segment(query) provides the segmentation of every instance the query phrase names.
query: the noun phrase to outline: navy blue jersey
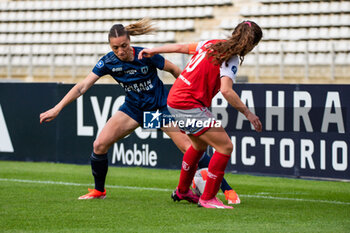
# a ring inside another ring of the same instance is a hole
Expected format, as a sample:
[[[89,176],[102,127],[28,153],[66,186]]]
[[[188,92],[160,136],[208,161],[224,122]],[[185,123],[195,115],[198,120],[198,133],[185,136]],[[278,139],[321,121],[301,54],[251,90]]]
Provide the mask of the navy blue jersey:
[[[164,67],[165,59],[160,55],[156,55],[150,58],[144,58],[140,60],[138,58],[138,54],[144,48],[138,47],[133,47],[134,51],[134,60],[130,62],[121,61],[113,52],[114,51],[108,53],[100,59],[93,69],[92,72],[100,77],[109,74],[125,89],[126,95],[125,102],[143,110],[151,110],[166,106],[166,101],[168,93],[157,74],[157,68],[162,70]]]

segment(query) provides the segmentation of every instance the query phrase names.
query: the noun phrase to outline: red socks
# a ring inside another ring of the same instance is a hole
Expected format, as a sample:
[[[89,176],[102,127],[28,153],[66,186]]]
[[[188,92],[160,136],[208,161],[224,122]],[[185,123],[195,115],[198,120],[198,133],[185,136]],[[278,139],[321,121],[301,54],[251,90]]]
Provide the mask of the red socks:
[[[198,151],[194,149],[191,145],[187,151],[185,153],[183,157],[182,165],[178,187],[178,189],[180,193],[187,193],[191,184],[196,171],[198,162],[202,156],[204,152],[205,151]]]
[[[214,198],[219,190],[225,171],[225,169],[230,158],[230,155],[226,155],[218,152],[216,151],[213,155],[210,161],[208,169],[208,175],[207,180],[204,191],[200,199],[207,200]]]
[[[225,169],[230,158],[230,155],[223,154],[216,151],[213,155],[210,161],[208,169],[208,176],[206,184],[205,189],[200,199],[207,200],[211,199],[215,197],[220,188],[221,183],[225,172]],[[195,173],[197,169],[197,165],[204,152],[205,151],[197,151],[191,146],[184,155],[182,165],[178,187],[179,193],[187,193],[192,182]]]

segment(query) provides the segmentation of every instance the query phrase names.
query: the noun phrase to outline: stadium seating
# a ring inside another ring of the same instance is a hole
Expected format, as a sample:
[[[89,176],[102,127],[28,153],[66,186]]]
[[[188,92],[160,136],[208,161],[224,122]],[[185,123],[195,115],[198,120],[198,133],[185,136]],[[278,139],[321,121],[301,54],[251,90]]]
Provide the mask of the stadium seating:
[[[303,67],[306,61],[308,66],[321,66],[330,68],[335,65],[335,74],[341,82],[350,82],[346,67],[350,67],[350,1],[259,0],[244,2],[238,2],[231,0],[125,0],[114,1],[104,0],[99,1],[95,0],[46,0],[18,1],[6,0],[0,2],[0,77],[6,78],[10,75],[8,70],[12,70],[16,67],[22,67],[21,71],[25,70],[28,65],[36,67],[49,66],[66,67],[79,66],[91,69],[101,55],[109,51],[107,40],[107,34],[110,27],[117,22],[127,25],[143,17],[151,17],[158,30],[157,34],[133,37],[131,42],[138,46],[154,46],[166,43],[195,41],[216,38],[225,38],[230,35],[235,25],[245,19],[249,19],[256,22],[263,28],[264,36],[262,41],[252,54],[247,56],[239,74],[250,76],[249,81],[257,81],[261,81],[265,74],[274,75],[279,79],[281,67]],[[165,55],[170,59],[183,68],[189,56],[179,55]],[[317,77],[324,78],[324,82],[335,81],[322,72],[313,72]],[[294,72],[301,74],[299,81],[304,82],[304,72]],[[253,66],[259,73],[251,76]],[[15,78],[22,78],[29,75],[24,74]],[[83,77],[86,73],[77,74]],[[342,71],[338,73],[337,66]],[[68,77],[73,72],[68,71]]]
[[[271,54],[282,56],[278,66],[285,65],[293,67],[304,65],[306,61],[308,66],[322,67],[331,70],[332,65],[345,65],[349,51],[350,41],[350,25],[349,21],[350,13],[350,1],[285,1],[281,0],[275,1],[264,1],[252,6],[247,5],[241,8],[240,13],[244,18],[254,20],[264,28],[264,37],[259,46],[259,58],[263,59],[261,65],[268,65],[271,60],[271,66],[278,64],[272,59],[270,59]],[[234,23],[223,22],[220,26],[223,30],[232,30]],[[256,66],[256,60],[252,59],[246,61],[249,65]],[[318,76],[324,78],[324,74],[319,71]]]

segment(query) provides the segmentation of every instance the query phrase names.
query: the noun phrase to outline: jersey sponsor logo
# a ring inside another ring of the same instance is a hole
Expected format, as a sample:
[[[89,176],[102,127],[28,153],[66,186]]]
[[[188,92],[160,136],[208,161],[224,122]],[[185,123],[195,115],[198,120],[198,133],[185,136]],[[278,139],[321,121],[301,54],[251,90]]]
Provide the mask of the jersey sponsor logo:
[[[116,73],[114,75],[118,77],[122,77],[124,74],[123,67],[113,67],[112,70],[113,73]]]
[[[128,74],[133,75],[137,73],[137,70],[135,69],[130,69],[123,72],[126,74]]]
[[[100,60],[96,65],[97,68],[101,68],[105,65],[104,64],[103,60]]]
[[[7,127],[4,116],[2,111],[1,104],[0,107],[0,152],[14,152],[14,149],[12,143]]]
[[[143,66],[145,67],[141,67],[141,70],[142,74],[147,74],[148,72],[148,66]]]
[[[236,76],[237,70],[238,70],[236,66],[232,66],[231,71],[232,69],[232,71]]]
[[[113,67],[112,70],[112,72],[119,72],[123,70],[123,68],[121,67]]]
[[[152,89],[154,87],[152,83],[151,79],[148,80],[143,82],[137,83],[127,84],[129,83],[124,83],[120,82],[120,84],[124,89],[126,92],[130,92],[131,91],[140,93],[140,92],[144,91],[148,91]]]

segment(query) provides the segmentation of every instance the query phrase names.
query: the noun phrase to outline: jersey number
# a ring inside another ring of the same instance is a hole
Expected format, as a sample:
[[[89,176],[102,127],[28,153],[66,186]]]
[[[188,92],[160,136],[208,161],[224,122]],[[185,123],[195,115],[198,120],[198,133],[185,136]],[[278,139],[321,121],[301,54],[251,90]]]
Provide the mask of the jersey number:
[[[206,55],[206,51],[202,51],[202,52],[200,51],[196,56],[191,59],[189,63],[186,67],[186,71],[188,72],[192,72],[196,67],[203,59]]]

